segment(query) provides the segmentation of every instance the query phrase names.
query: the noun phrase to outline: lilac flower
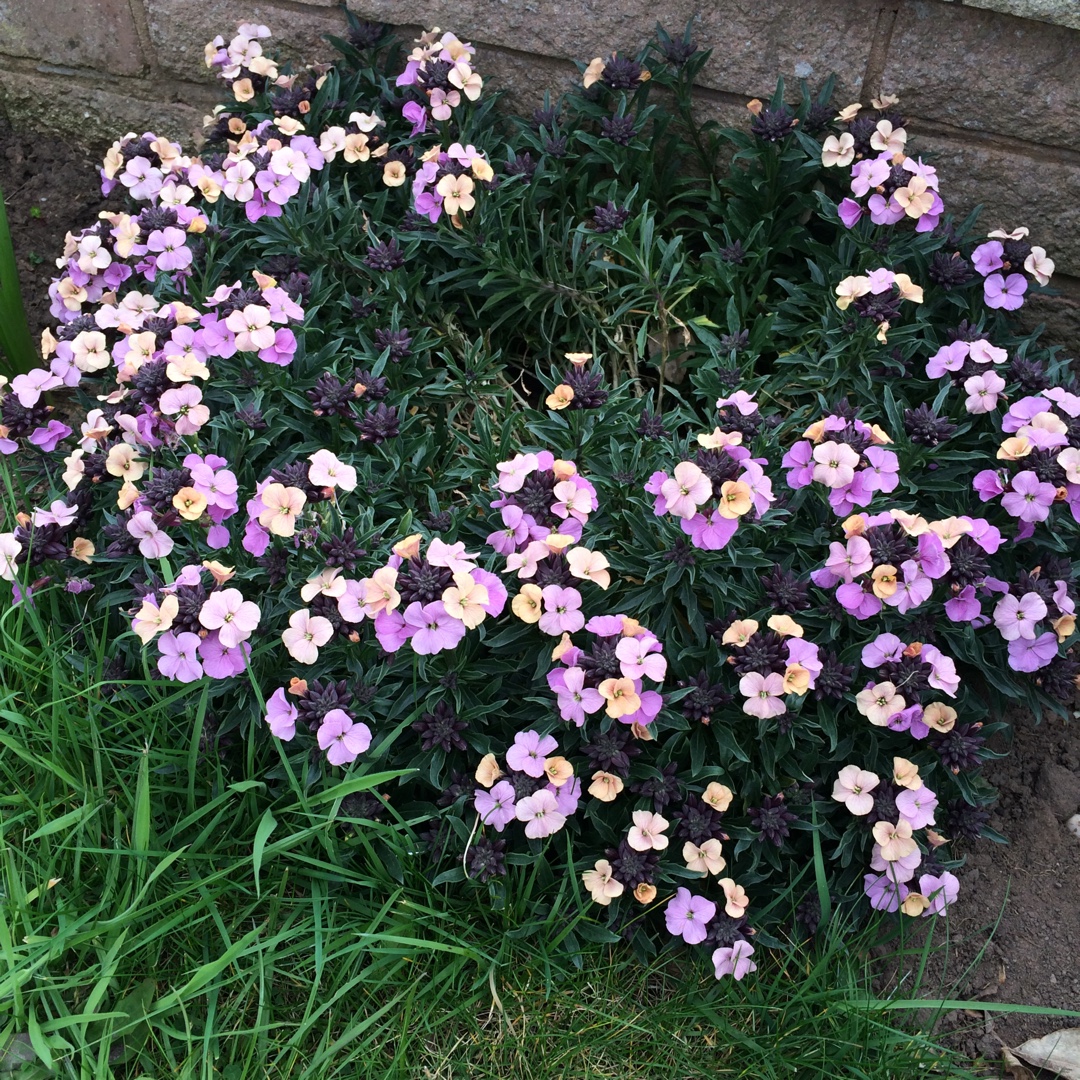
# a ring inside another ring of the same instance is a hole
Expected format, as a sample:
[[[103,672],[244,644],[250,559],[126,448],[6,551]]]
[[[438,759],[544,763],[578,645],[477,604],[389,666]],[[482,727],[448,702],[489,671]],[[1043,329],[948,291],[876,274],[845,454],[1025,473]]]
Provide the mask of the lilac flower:
[[[1033,641],[1037,635],[1037,623],[1047,616],[1047,606],[1037,592],[1029,592],[1018,598],[1012,594],[1004,595],[994,608],[993,616],[995,625],[1005,641],[1012,641],[1023,638]]]
[[[158,649],[161,654],[157,664],[158,670],[166,677],[184,683],[196,681],[203,676],[203,669],[197,658],[197,651],[200,641],[198,635],[193,633],[182,633],[176,636],[170,631],[161,635],[157,640]]]
[[[739,981],[747,974],[757,970],[757,966],[750,958],[754,953],[754,947],[747,941],[741,938],[731,946],[716,949],[712,955],[715,977],[719,979],[726,975],[732,975],[735,980]]]
[[[550,781],[546,786],[546,790],[550,791],[556,798],[556,806],[559,813],[566,817],[570,816],[577,811],[582,791],[580,779],[574,775],[560,787],[555,787]]]
[[[259,624],[261,612],[258,606],[250,601],[246,601],[238,589],[226,589],[211,593],[199,611],[199,622],[208,629],[216,631],[223,646],[230,649],[235,648],[252,634]]]
[[[526,836],[534,839],[545,838],[565,826],[566,816],[559,812],[556,796],[547,789],[540,789],[532,795],[518,801],[515,808],[516,819],[526,823],[525,828]]]
[[[60,442],[72,434],[72,428],[56,420],[49,420],[47,427],[37,427],[28,438],[28,442],[39,447],[44,453],[52,453]]]
[[[738,526],[738,518],[724,518],[715,510],[707,517],[701,513],[680,521],[681,530],[689,536],[693,545],[702,550],[722,550],[735,533]]]
[[[223,644],[217,632],[212,632],[201,640],[198,650],[205,674],[213,678],[231,678],[243,673],[247,665],[247,659],[250,655],[250,646],[245,640],[235,647],[229,647]]]
[[[168,271],[184,270],[192,263],[193,253],[186,245],[187,234],[182,230],[171,226],[161,230],[154,230],[147,239],[146,246],[150,251],[157,252],[156,265],[159,270]]]
[[[992,240],[979,245],[972,253],[972,263],[979,274],[985,278],[994,271],[1003,267],[1004,263],[1003,257],[1004,253],[1003,244],[998,240]]]
[[[1009,642],[1008,649],[1010,667],[1014,670],[1024,672],[1032,672],[1043,668],[1058,656],[1058,643],[1056,633],[1047,632],[1032,640],[1021,637]]]
[[[922,874],[919,879],[919,892],[930,900],[930,905],[923,913],[924,917],[931,914],[946,914],[945,909],[957,899],[959,890],[959,880],[950,872],[945,870],[939,875]]]
[[[953,622],[972,622],[979,618],[982,613],[981,604],[975,593],[974,585],[968,585],[956,596],[945,603],[946,616]]]
[[[743,705],[743,711],[747,714],[762,719],[781,715],[787,711],[783,698],[785,692],[783,676],[775,672],[764,675],[759,672],[750,672],[740,677],[739,690],[747,699]]]
[[[402,109],[402,117],[413,125],[410,135],[415,136],[424,132],[427,124],[427,110],[417,102],[408,101]]]
[[[69,507],[63,500],[54,500],[47,511],[39,508],[35,509],[31,522],[36,526],[57,525],[63,529],[72,523],[78,514],[78,507]]]
[[[265,718],[270,727],[270,733],[285,742],[291,741],[296,736],[296,719],[299,714],[295,705],[285,697],[285,688],[280,686],[271,695],[267,703],[267,714]]]
[[[876,446],[870,446],[863,452],[870,464],[870,468],[863,470],[862,474],[867,486],[872,490],[877,490],[888,493],[896,489],[899,483],[899,462],[895,453]]]
[[[1010,274],[1006,279],[995,273],[984,280],[984,300],[987,306],[994,309],[1015,310],[1023,305],[1023,297],[1028,287],[1027,279],[1022,274]]]
[[[485,542],[501,555],[507,555],[515,551],[531,537],[531,527],[535,524],[535,520],[518,506],[512,504],[501,507],[500,514],[505,528],[491,532]]]
[[[592,714],[604,707],[604,699],[595,688],[584,687],[585,672],[582,668],[575,666],[561,671],[551,672],[548,677],[549,686],[556,692],[557,702],[561,717],[565,720],[574,722],[578,727],[583,726],[586,714]],[[552,681],[559,676],[558,685]]]
[[[557,742],[551,735],[541,736],[534,729],[515,733],[514,744],[507,751],[506,758],[509,768],[538,779],[544,775],[544,763],[547,755],[557,748]]]
[[[926,378],[931,379],[939,379],[948,371],[959,371],[963,366],[971,347],[967,341],[955,341],[948,345],[944,345],[926,362]]]
[[[964,389],[968,396],[965,401],[965,408],[971,414],[987,414],[997,408],[998,397],[1004,390],[1006,385],[1005,380],[993,371],[987,371],[983,374],[971,377],[964,381]]]
[[[895,912],[899,910],[900,905],[906,898],[910,890],[905,884],[891,880],[887,873],[864,875],[864,891],[873,909],[878,911]]]
[[[853,199],[845,197],[840,203],[837,208],[838,216],[846,228],[850,229],[854,227],[864,212],[863,207]]]
[[[509,781],[503,780],[495,784],[490,791],[478,788],[475,793],[474,804],[482,822],[486,825],[491,825],[497,832],[502,832],[509,823],[515,819],[515,792],[513,786]]]
[[[539,630],[553,636],[559,636],[563,633],[574,633],[584,626],[585,618],[581,610],[582,598],[580,592],[574,588],[549,585],[541,590],[545,609],[539,620]]]
[[[831,542],[829,548],[830,554],[824,566],[838,581],[851,582],[854,578],[870,571],[874,565],[869,542],[861,536],[853,536],[843,545],[838,542]]]
[[[903,580],[897,582],[897,589],[893,594],[885,599],[885,603],[896,608],[902,615],[928,600],[933,590],[933,580],[921,571],[919,564],[913,560],[906,560],[902,565]]]
[[[1046,520],[1056,495],[1056,490],[1053,484],[1040,481],[1034,471],[1024,470],[1013,477],[1011,486],[1012,490],[1005,493],[1001,500],[1002,507],[1012,516],[1026,522],[1032,523]]]
[[[413,628],[411,643],[414,652],[421,655],[429,655],[453,648],[464,638],[466,631],[464,623],[449,616],[442,601],[436,601],[421,605],[418,601],[414,601],[404,610],[403,617],[406,625]]]
[[[686,943],[691,945],[701,943],[707,936],[706,924],[716,915],[716,904],[706,898],[694,895],[686,888],[680,887],[665,909],[665,919],[668,932],[675,936],[681,936]]]
[[[616,646],[616,656],[620,661],[620,667],[623,675],[636,680],[646,676],[656,682],[662,682],[667,672],[667,659],[660,654],[661,646],[656,638],[648,634],[637,637],[623,637]]]
[[[928,644],[923,646],[921,653],[921,660],[931,665],[932,670],[928,678],[928,682],[931,687],[941,690],[950,696],[955,698],[960,682],[953,659],[941,653],[936,646]]]
[[[901,657],[905,648],[905,643],[895,635],[890,633],[883,633],[871,642],[864,646],[861,655],[862,664],[867,667],[877,668],[889,661],[898,661]]]
[[[10,388],[22,406],[28,409],[37,404],[42,393],[47,392],[62,385],[62,380],[50,371],[43,369],[34,369],[28,373],[17,375],[11,382]]]
[[[327,760],[332,765],[339,766],[348,764],[369,748],[372,740],[372,734],[368,726],[362,722],[355,721],[342,709],[332,709],[324,716],[317,733],[318,746],[327,753]]]
[[[145,558],[164,558],[173,550],[174,542],[168,534],[158,528],[153,519],[153,512],[146,510],[133,515],[126,525],[126,529],[129,534],[139,540],[139,551]]]
[[[917,790],[904,789],[896,797],[896,805],[902,817],[909,821],[913,830],[919,829],[935,824],[934,811],[939,803],[935,794],[924,786]]]

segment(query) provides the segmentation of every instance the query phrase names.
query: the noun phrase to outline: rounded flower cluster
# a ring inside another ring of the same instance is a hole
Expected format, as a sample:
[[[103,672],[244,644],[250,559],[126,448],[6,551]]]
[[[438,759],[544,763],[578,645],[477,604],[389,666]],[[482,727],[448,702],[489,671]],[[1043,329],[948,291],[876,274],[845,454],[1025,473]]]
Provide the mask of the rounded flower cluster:
[[[681,528],[695,547],[705,550],[721,550],[731,541],[742,519],[761,518],[775,500],[771,481],[764,471],[767,460],[754,458],[743,444],[742,430],[725,431],[718,427],[711,433],[697,434],[700,448],[693,461],[683,461],[676,465],[671,476],[662,471],[653,472],[645,486],[645,491],[655,496],[653,513],[657,516],[669,515],[679,519]],[[717,408],[734,406],[741,418],[754,417],[759,407],[744,390],[729,397],[718,399]],[[756,423],[749,429],[756,430]]]
[[[893,440],[877,425],[867,425],[857,417],[832,414],[810,426],[784,456],[782,463],[789,471],[786,478],[789,487],[796,490],[818,483],[829,490],[829,504],[837,515],[848,515],[857,507],[868,506],[876,492],[891,493],[899,485],[899,463],[895,452],[883,448]]]

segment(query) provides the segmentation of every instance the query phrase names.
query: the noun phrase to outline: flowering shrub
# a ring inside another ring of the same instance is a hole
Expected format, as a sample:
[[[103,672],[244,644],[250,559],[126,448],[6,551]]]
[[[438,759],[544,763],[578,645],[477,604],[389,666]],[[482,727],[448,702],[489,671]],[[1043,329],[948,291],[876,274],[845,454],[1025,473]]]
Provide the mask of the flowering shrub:
[[[200,689],[231,769],[257,768],[270,784],[330,785],[337,769],[388,769],[398,777],[349,804],[353,817],[411,821],[436,885],[475,889],[479,903],[503,903],[513,867],[531,867],[546,882],[568,856],[611,941],[623,935],[645,953],[677,939],[708,951],[718,977],[753,972],[755,949],[809,931],[838,903],[917,916],[944,912],[957,895],[957,842],[985,835],[992,792],[979,774],[1005,698],[1061,710],[1076,688],[1074,546],[1080,517],[1080,395],[1065,360],[1004,320],[1054,269],[1021,228],[983,240],[951,217],[934,168],[910,156],[898,101],[835,108],[829,94],[751,103],[748,133],[695,123],[691,85],[709,54],[663,33],[641,55],[598,58],[583,68],[582,89],[525,117],[496,117],[469,44],[433,30],[404,57],[383,29],[353,19],[341,64],[288,71],[271,59],[268,28],[249,24],[207,46],[207,64],[227,87],[198,155],[152,133],[125,135],[106,154],[101,181],[118,205],[69,240],[51,290],[55,327],[42,335],[43,366],[3,387],[0,452],[18,455],[25,502],[0,538],[0,568],[19,604],[59,589],[75,623],[106,619],[111,643],[102,678],[137,709],[151,674]],[[734,146],[738,163],[724,174],[721,147]]]

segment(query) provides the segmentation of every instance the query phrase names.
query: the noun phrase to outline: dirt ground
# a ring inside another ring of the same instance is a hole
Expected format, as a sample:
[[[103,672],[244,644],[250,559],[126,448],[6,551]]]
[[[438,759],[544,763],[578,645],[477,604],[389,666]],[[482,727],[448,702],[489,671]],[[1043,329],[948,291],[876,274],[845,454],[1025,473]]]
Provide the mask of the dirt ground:
[[[1005,846],[984,842],[969,847],[967,864],[960,873],[961,893],[944,929],[938,929],[920,997],[970,998],[1066,1009],[1080,1009],[1080,840],[1068,832],[1063,822],[1080,810],[1080,721],[1049,717],[1038,727],[1028,714],[1013,715],[1015,736],[1011,755],[987,768],[988,777],[1002,795],[990,824],[1011,841]],[[29,321],[35,335],[49,322],[47,290],[67,229],[91,223],[102,206],[95,161],[58,138],[16,135],[0,117],[0,186],[4,191]],[[953,1013],[941,1017],[938,1030],[949,1033],[949,1042],[971,1056],[999,1060],[1001,1043],[1012,1045],[1071,1023],[1038,1016]]]

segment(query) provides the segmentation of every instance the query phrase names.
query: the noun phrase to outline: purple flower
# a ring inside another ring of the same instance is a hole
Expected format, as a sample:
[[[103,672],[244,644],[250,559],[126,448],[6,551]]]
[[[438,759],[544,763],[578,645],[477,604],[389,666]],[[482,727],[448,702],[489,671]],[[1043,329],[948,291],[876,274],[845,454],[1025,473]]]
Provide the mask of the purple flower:
[[[727,519],[720,516],[715,509],[707,518],[699,512],[689,519],[680,519],[681,530],[690,537],[692,545],[703,550],[722,550],[735,533],[738,526],[738,518]]]
[[[184,683],[196,681],[203,676],[203,669],[197,658],[197,652],[200,640],[197,634],[187,632],[175,635],[170,631],[161,635],[157,640],[160,656],[157,665],[159,672],[166,677]]]
[[[1009,666],[1014,670],[1024,672],[1032,672],[1043,668],[1058,656],[1058,643],[1056,633],[1047,632],[1032,640],[1021,637],[1009,642],[1008,648],[1009,658]]]
[[[581,796],[581,782],[577,776],[571,778],[559,788],[549,782],[544,789],[550,792],[556,797],[556,806],[559,813],[566,817],[576,812]]]
[[[417,102],[410,101],[405,104],[402,110],[402,117],[414,125],[410,136],[415,136],[424,132],[427,124],[427,110]]]
[[[295,735],[295,722],[298,716],[298,709],[287,700],[285,688],[278,688],[267,702],[267,711],[265,719],[273,735],[285,741],[291,741]]]
[[[919,892],[930,900],[930,905],[923,913],[924,917],[931,914],[944,914],[947,906],[951,904],[957,899],[959,890],[959,881],[951,872],[945,870],[939,875],[924,874],[919,877]]]
[[[906,644],[895,635],[890,633],[882,633],[873,641],[864,646],[861,655],[862,665],[875,669],[888,661],[898,661],[902,655]]]
[[[835,596],[837,600],[844,608],[850,614],[861,620],[870,618],[878,614],[882,608],[882,601],[871,592],[865,591],[862,585],[856,582],[843,583],[837,588]]]
[[[1005,489],[998,473],[994,470],[982,470],[974,477],[973,488],[978,494],[981,501],[986,502],[1004,493]]]
[[[1001,501],[1003,508],[1012,516],[1026,522],[1032,523],[1046,520],[1056,495],[1056,490],[1053,484],[1040,481],[1034,471],[1024,470],[1013,478],[1011,486],[1012,490],[1005,493]]]
[[[37,446],[46,453],[53,453],[60,441],[72,434],[72,428],[56,420],[49,420],[47,427],[38,427],[31,434],[28,439],[30,443]]]
[[[1003,267],[1004,263],[1003,257],[1004,253],[1003,244],[996,239],[979,245],[972,253],[972,263],[979,274],[985,278],[994,271]]]
[[[545,838],[565,826],[566,816],[559,811],[556,796],[544,787],[533,794],[518,801],[515,808],[515,815],[517,819],[526,823],[525,830],[526,836],[533,839]]]
[[[486,539],[487,544],[500,554],[505,556],[512,553],[529,540],[531,527],[536,524],[534,519],[519,507],[513,504],[503,506],[500,511],[505,528],[490,533]]]
[[[782,466],[790,470],[785,478],[789,487],[796,489],[808,486],[813,482],[813,445],[807,440],[803,440],[794,444],[782,459]]]
[[[1007,278],[1003,278],[1001,274],[993,274],[984,280],[984,299],[987,306],[994,309],[1015,310],[1023,306],[1023,297],[1028,287],[1027,279],[1022,274],[1010,274]]]
[[[864,891],[868,898],[871,906],[874,910],[890,912],[896,912],[910,891],[905,884],[891,880],[887,873],[864,875]]]
[[[557,742],[551,735],[543,736],[533,730],[515,733],[514,745],[507,750],[506,758],[509,768],[538,779],[544,775],[544,763],[547,755],[557,748]]]
[[[499,781],[490,791],[477,789],[475,793],[474,806],[484,825],[490,825],[501,833],[509,823],[515,819],[515,793],[513,785],[508,781]]]
[[[236,646],[229,647],[221,643],[219,632],[213,632],[201,641],[198,650],[205,674],[213,678],[229,678],[239,675],[245,670],[247,658],[250,654],[250,646],[245,640]]]
[[[185,269],[192,263],[193,253],[186,245],[187,234],[181,229],[174,227],[168,227],[163,230],[153,230],[145,243],[149,250],[158,253],[156,261],[157,269],[165,271],[172,271]]]
[[[944,604],[947,617],[954,622],[972,622],[982,615],[981,604],[975,593],[974,585],[967,585],[958,595]]]
[[[1048,614],[1047,606],[1038,593],[1031,591],[1019,598],[1011,594],[1004,595],[994,608],[993,616],[995,625],[1005,641],[1013,641],[1022,638],[1034,641],[1037,636],[1037,623]]]
[[[853,228],[861,217],[864,211],[862,206],[857,202],[850,198],[845,198],[840,203],[837,208],[838,215],[845,227],[849,229]]]
[[[951,569],[951,562],[945,551],[942,541],[936,534],[929,532],[920,535],[917,542],[918,552],[918,564],[921,571],[928,577],[932,579],[937,579],[945,575]]]
[[[706,898],[694,895],[686,888],[680,887],[665,909],[665,920],[668,931],[675,936],[681,936],[686,943],[691,945],[701,943],[707,935],[706,924],[716,915],[716,904]]]
[[[407,624],[402,613],[398,610],[390,611],[383,610],[375,617],[375,627],[376,637],[384,651],[391,653],[395,652],[403,646],[405,642],[409,640],[413,633],[412,627]],[[461,627],[464,633],[464,625],[454,620],[455,624]]]
[[[549,685],[556,693],[561,717],[565,720],[574,722],[578,727],[583,726],[586,714],[592,714],[604,707],[604,699],[596,689],[584,686],[585,673],[583,669],[575,666],[564,670],[551,672],[548,677]],[[553,683],[554,677],[559,677],[559,684]]]
[[[581,610],[582,598],[580,592],[572,587],[563,587],[555,585],[548,585],[541,591],[545,609],[539,620],[539,630],[552,636],[559,636],[563,633],[574,633],[584,626],[585,618]]]
[[[917,790],[902,790],[896,797],[896,806],[902,816],[909,821],[913,830],[919,829],[935,824],[934,811],[939,803],[935,794],[924,786]]]
[[[327,752],[328,763],[337,766],[348,764],[369,748],[373,736],[367,725],[362,722],[354,722],[343,709],[333,709],[326,713],[318,730],[317,737],[319,748]]]
[[[436,601],[421,605],[418,601],[414,601],[405,609],[403,616],[406,626],[414,628],[411,638],[411,644],[414,652],[421,655],[429,655],[453,648],[464,638],[466,631],[464,623],[449,616],[442,601]]]
[[[745,940],[740,939],[731,946],[719,948],[713,952],[712,957],[714,968],[715,977],[719,979],[726,975],[732,975],[735,980],[739,981],[747,974],[757,970],[757,965],[750,959],[754,952],[753,946]]]
[[[885,493],[892,492],[899,484],[899,462],[895,453],[877,446],[870,446],[865,449],[864,454],[870,464],[871,468],[863,471],[866,484],[871,490],[879,490]]]

